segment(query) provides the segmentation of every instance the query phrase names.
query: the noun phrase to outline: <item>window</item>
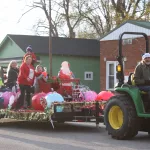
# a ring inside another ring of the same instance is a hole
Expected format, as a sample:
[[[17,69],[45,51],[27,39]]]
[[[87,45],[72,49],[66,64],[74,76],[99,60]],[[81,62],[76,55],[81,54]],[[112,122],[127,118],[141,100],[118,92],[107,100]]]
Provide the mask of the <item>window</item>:
[[[93,80],[93,72],[85,72],[84,75],[84,80]]]
[[[125,45],[132,44],[132,39],[131,38],[129,39],[123,39],[122,44]]]
[[[117,62],[115,61],[107,61],[106,64],[106,87],[107,91],[109,89],[114,89],[114,87],[117,81],[116,76],[116,68]]]
[[[108,74],[109,82],[109,88],[113,88],[114,86],[114,75],[115,77],[114,70],[114,64],[109,64],[109,76]]]

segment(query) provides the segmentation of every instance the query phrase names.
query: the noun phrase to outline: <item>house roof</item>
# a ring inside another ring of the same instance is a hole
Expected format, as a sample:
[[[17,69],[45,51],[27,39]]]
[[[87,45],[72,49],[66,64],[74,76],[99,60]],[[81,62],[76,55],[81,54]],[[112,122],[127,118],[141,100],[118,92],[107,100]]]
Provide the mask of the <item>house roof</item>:
[[[101,37],[100,38],[99,40],[103,39],[105,37],[116,30],[121,27],[125,24],[127,23],[131,23],[131,24],[135,25],[148,29],[150,29],[150,22],[146,21],[134,20],[128,20],[126,21],[115,28],[113,29],[112,30]]]
[[[57,37],[53,37],[52,40],[52,54],[62,55],[66,55],[85,56],[100,56],[100,43],[98,40],[90,39],[79,39],[67,38]],[[12,40],[24,51],[28,45],[31,45],[34,52],[38,54],[48,54],[49,52],[49,37],[47,36],[42,36],[24,35],[14,35],[8,34],[7,37],[8,37]]]
[[[0,58],[0,61],[5,61],[18,60],[22,60],[24,58],[22,57],[13,57],[9,58]],[[40,61],[40,57],[38,56],[36,56],[37,60]]]

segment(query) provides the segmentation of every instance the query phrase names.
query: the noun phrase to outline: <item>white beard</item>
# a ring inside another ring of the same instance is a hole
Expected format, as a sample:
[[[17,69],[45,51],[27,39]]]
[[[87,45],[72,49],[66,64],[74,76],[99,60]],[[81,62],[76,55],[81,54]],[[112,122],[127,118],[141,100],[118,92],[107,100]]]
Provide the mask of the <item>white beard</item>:
[[[62,67],[61,69],[64,74],[69,75],[71,74],[69,73],[71,73],[69,68],[64,68]]]
[[[150,62],[145,62],[146,65],[150,65]]]

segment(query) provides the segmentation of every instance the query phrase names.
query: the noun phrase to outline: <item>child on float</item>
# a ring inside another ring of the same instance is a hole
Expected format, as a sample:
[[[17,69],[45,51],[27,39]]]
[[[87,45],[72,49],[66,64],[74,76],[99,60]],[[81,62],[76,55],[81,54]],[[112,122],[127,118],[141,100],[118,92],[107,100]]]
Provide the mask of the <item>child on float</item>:
[[[35,77],[40,75],[42,73],[39,73],[35,72],[35,70],[32,64],[32,57],[29,55],[28,55],[24,58],[24,62],[21,65],[19,70],[18,81],[18,82],[20,89],[21,94],[20,95],[17,101],[16,105],[16,109],[25,108],[24,103],[24,98],[27,103],[27,107],[30,107],[31,93],[34,93],[33,86]],[[26,93],[26,97],[25,95]]]
[[[32,57],[32,64],[34,67],[34,65],[37,61],[37,60],[36,56],[32,50],[32,48],[30,44],[26,49],[26,53],[23,58],[23,63],[25,58],[25,57],[29,55]]]
[[[42,81],[47,82],[48,76],[46,71],[43,66],[39,65],[37,65],[35,70],[37,73],[41,73],[41,75],[37,76],[35,79],[34,83],[34,87],[35,93],[41,92],[40,91],[39,84],[39,80],[44,80]]]

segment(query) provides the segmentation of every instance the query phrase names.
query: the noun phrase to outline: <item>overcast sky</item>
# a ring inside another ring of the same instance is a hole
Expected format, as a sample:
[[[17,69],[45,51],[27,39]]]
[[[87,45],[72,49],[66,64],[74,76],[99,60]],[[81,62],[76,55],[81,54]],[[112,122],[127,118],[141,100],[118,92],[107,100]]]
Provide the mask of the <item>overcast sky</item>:
[[[19,23],[18,22],[18,21],[24,12],[30,8],[25,5],[31,0],[1,0],[0,3],[0,38],[0,42],[2,41],[4,37],[8,34],[35,34],[32,28],[33,28],[33,26],[37,21],[39,17],[39,16],[43,15],[44,18],[44,16],[43,12],[38,9],[36,9],[30,12],[23,17]]]

